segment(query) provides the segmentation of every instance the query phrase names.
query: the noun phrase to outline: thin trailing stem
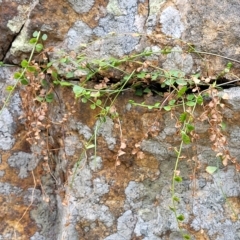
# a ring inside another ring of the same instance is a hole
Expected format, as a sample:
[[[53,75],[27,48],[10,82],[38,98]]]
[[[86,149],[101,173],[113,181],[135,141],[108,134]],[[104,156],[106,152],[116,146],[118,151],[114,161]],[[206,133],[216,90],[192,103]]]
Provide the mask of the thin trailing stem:
[[[13,93],[17,86],[21,78],[23,77],[27,70],[27,67],[25,67],[21,73],[21,75],[16,79],[16,83],[14,84],[7,97],[5,101],[4,100],[4,105],[2,107],[0,111],[0,115],[1,115],[4,109],[5,109],[11,98]],[[33,55],[35,51],[35,48],[38,42],[39,38],[41,34],[41,33],[39,30],[37,37],[36,36],[36,41],[33,46],[31,53],[28,60],[28,64],[32,61]]]

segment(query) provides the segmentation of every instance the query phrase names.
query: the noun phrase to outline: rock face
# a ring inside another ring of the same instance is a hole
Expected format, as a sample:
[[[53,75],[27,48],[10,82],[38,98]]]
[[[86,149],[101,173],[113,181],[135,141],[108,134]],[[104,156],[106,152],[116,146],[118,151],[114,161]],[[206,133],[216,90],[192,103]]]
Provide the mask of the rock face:
[[[0,194],[1,214],[0,239],[58,240],[63,239],[76,240],[80,239],[133,240],[182,239],[174,213],[170,210],[171,202],[171,184],[176,158],[174,150],[179,144],[175,120],[170,113],[131,106],[128,101],[153,103],[162,101],[161,97],[151,96],[144,98],[135,96],[130,90],[119,95],[114,104],[119,115],[117,119],[106,118],[103,124],[96,119],[99,109],[90,110],[89,105],[76,100],[69,89],[55,88],[57,100],[48,105],[48,116],[55,125],[41,132],[47,142],[31,145],[26,141],[28,133],[23,120],[18,119],[24,112],[22,108],[21,90],[14,92],[7,105],[0,113]],[[74,52],[76,54],[84,53],[90,58],[119,57],[149,49],[156,52],[154,60],[158,66],[167,70],[180,70],[187,75],[200,73],[204,76],[220,75],[229,61],[234,63],[232,74],[227,74],[225,78],[232,80],[239,72],[239,17],[240,3],[236,1],[164,0],[119,0],[36,1],[0,0],[0,60],[7,64],[19,64],[22,58],[28,59],[31,46],[28,42],[35,30],[39,30],[48,35],[45,47],[54,47],[48,58],[52,61],[62,54]],[[183,233],[188,233],[192,239],[212,239],[225,240],[240,239],[239,202],[240,193],[239,174],[233,165],[224,167],[213,152],[209,143],[208,123],[198,121],[196,125],[196,131],[200,137],[195,144],[185,146],[183,154],[187,158],[180,161],[179,168],[183,181],[176,184],[176,194],[180,201],[176,209],[185,216],[182,225]],[[225,133],[228,139],[229,151],[239,160],[240,135],[239,110],[240,89],[236,87],[225,90],[229,97],[223,110],[224,121],[227,126]],[[14,84],[13,75],[18,66],[0,67],[0,99],[3,106],[8,94],[5,90],[7,86]],[[218,166],[218,171],[212,174],[206,172],[206,166]],[[90,140],[98,147],[95,155],[95,148],[84,151]],[[162,55],[159,51],[167,47],[172,48],[171,53]],[[200,107],[196,112],[197,119],[201,114]],[[149,130],[152,126],[155,130],[153,135]],[[66,117],[63,124],[57,124]],[[63,115],[72,111],[72,115]],[[193,54],[193,49],[200,52]],[[122,147],[122,140],[127,147]],[[125,152],[119,155],[120,150]]]

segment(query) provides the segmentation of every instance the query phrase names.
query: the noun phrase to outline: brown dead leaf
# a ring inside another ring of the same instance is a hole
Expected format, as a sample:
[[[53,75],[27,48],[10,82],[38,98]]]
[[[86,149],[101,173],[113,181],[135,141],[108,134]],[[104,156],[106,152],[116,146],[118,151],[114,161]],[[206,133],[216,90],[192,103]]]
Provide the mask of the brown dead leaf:
[[[229,95],[226,93],[225,93],[222,95],[222,99],[227,100],[229,99]]]
[[[195,84],[199,84],[200,83],[200,79],[198,79],[198,78],[194,76],[192,79],[193,80]]]
[[[121,165],[121,161],[117,160],[119,161],[116,161],[116,166],[117,166]]]
[[[131,153],[133,155],[134,155],[140,150],[136,149],[133,149]]]
[[[227,155],[225,156],[223,156],[223,158],[222,162],[224,166],[227,166],[229,158],[229,156]]]
[[[137,159],[144,159],[145,155],[142,151],[139,151],[137,154]]]
[[[120,149],[119,151],[118,149],[118,157],[123,155],[127,153],[125,152]]]
[[[120,149],[121,147],[121,149],[125,149],[126,147],[126,145],[125,141],[121,141]]]
[[[116,108],[113,104],[110,108],[109,113],[111,114],[116,112]]]
[[[139,142],[135,144],[135,147],[138,148],[141,146],[141,142]]]
[[[180,175],[180,170],[176,170],[174,171],[177,177],[178,176]]]

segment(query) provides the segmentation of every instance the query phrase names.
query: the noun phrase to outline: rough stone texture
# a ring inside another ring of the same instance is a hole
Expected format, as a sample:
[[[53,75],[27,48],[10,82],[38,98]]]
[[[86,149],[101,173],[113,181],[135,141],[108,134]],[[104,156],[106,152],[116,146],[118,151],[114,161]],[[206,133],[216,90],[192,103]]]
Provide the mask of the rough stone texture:
[[[107,2],[102,0],[94,1],[68,1],[58,0],[53,3],[45,0],[40,2],[36,1],[9,1],[5,0],[1,2],[1,14],[3,21],[1,23],[2,34],[0,43],[1,49],[0,59],[4,59],[8,62],[18,63],[20,58],[28,57],[25,53],[30,51],[31,47],[28,43],[28,39],[35,30],[40,30],[48,34],[47,46],[54,46],[58,49],[69,51],[72,50],[79,52],[82,44],[86,44],[90,42],[85,52],[93,57],[115,55],[119,56],[135,51],[143,50],[146,45],[153,44],[146,39],[145,34],[149,34],[150,38],[154,38],[154,34],[158,35],[154,40],[160,48],[171,45],[177,47],[170,39],[162,41],[167,36],[183,40],[182,44],[186,42],[193,44],[197,50],[226,56],[237,60],[239,56],[239,47],[238,16],[239,3],[237,1],[231,2],[215,0],[209,4],[202,1],[182,0],[157,0],[143,1],[141,0],[123,1],[112,0]],[[198,68],[191,69],[190,64],[187,68],[186,74],[196,71],[201,71],[205,74],[211,75],[222,70],[228,61],[214,56],[207,55],[205,59],[208,64],[203,65],[199,63],[199,56],[195,55],[193,62],[198,65]],[[143,34],[143,37],[131,35],[137,32]],[[161,56],[158,60],[162,64],[165,56]],[[238,64],[236,63],[235,73],[238,73]],[[229,12],[233,13],[229,16]]]
[[[188,54],[184,54],[182,50],[179,46],[172,48],[173,52],[169,54],[168,55],[166,60],[163,64],[163,67],[167,70],[179,70],[186,74],[190,74],[192,72],[193,64],[193,60],[192,56]]]
[[[17,119],[22,114],[20,93],[16,91],[7,106],[0,114],[0,239],[63,240],[93,239],[110,240],[173,240],[182,239],[173,212],[168,208],[171,204],[171,181],[176,158],[173,148],[179,146],[179,139],[176,134],[175,122],[170,113],[160,113],[128,105],[129,98],[141,103],[143,100],[127,92],[119,96],[115,104],[119,114],[123,139],[127,139],[125,153],[116,161],[121,139],[114,120],[107,118],[105,124],[95,120],[99,110],[90,111],[88,105],[78,102],[75,107],[76,112],[63,126],[55,125],[48,131],[49,144],[53,150],[48,160],[40,158],[41,146],[30,147],[26,140],[26,132],[23,122]],[[24,58],[28,58],[31,47],[28,41],[34,31],[39,30],[48,35],[46,47],[54,46],[54,52],[48,55],[51,61],[71,50],[77,54],[83,52],[90,58],[113,56],[121,56],[145,49],[157,52],[150,60],[156,61],[159,66],[169,70],[179,70],[188,75],[198,72],[210,76],[222,71],[225,65],[229,60],[211,55],[198,55],[186,52],[187,47],[186,42],[193,44],[197,50],[240,60],[239,21],[240,1],[170,0],[114,0],[104,1],[68,0],[42,1],[32,0],[1,0],[0,5],[0,61],[17,64]],[[196,154],[198,161],[180,161],[179,169],[184,182],[176,184],[176,194],[179,198],[178,211],[184,214],[183,229],[191,235],[192,239],[240,240],[240,199],[239,174],[232,165],[225,167],[219,161],[209,145],[208,124],[196,122],[196,130],[200,136],[196,148],[184,147],[184,152],[190,160]],[[224,119],[227,123],[226,134],[228,138],[230,152],[239,160],[240,138],[239,107],[240,89],[236,87],[223,91],[229,95],[229,100],[225,100]],[[59,122],[74,100],[70,90],[56,90],[61,101],[52,103],[48,116],[55,122]],[[0,100],[2,106],[8,94],[5,90],[8,85],[14,85],[13,73],[18,67],[0,67]],[[156,136],[145,137],[145,133],[158,114],[159,132]],[[97,137],[97,155],[94,157],[94,148],[85,153],[83,149],[94,133]],[[140,142],[139,150],[145,154],[140,158],[132,154],[136,144]],[[211,175],[205,171],[206,166],[219,166],[218,171]],[[158,52],[166,47],[172,47],[172,53],[165,55]],[[239,63],[235,62],[233,73],[239,73]],[[162,98],[150,97],[146,101],[153,102]],[[84,76],[87,72],[81,71],[75,76]],[[86,44],[84,51],[81,46]],[[66,65],[65,70],[70,66]]]
[[[184,26],[181,20],[179,11],[178,11],[174,8],[170,6],[171,7],[168,7],[162,11],[160,19],[160,23],[162,24],[162,32],[167,35],[176,38],[180,38],[182,33],[184,30]]]
[[[8,109],[4,109],[0,117],[0,125],[1,131],[0,144],[0,148],[3,150],[7,150],[11,149],[15,141],[14,137],[12,136],[13,130],[13,119]]]
[[[8,162],[9,166],[14,167],[20,168],[19,169],[19,178],[26,178],[28,175],[28,171],[31,171],[35,169],[38,163],[38,161],[36,161],[32,155],[32,154],[21,152],[17,152],[19,153],[14,153],[8,160]]]
[[[84,156],[73,168],[72,172],[76,171],[70,178],[70,182],[74,181],[72,188],[67,188],[65,199],[61,199],[58,206],[62,212],[59,219],[63,219],[60,235],[66,239],[92,239],[96,238],[109,240],[120,239],[131,239],[138,238],[147,240],[158,239],[180,239],[181,235],[178,229],[173,213],[169,208],[171,201],[170,189],[172,173],[175,162],[175,156],[174,151],[170,150],[171,145],[176,147],[178,143],[174,141],[173,136],[176,132],[174,120],[169,120],[170,115],[166,114],[159,119],[161,129],[158,136],[142,141],[141,149],[146,153],[143,159],[139,159],[131,155],[134,144],[143,138],[144,130],[156,113],[147,111],[140,108],[126,108],[129,94],[124,94],[116,104],[120,114],[122,127],[124,138],[128,139],[127,144],[126,155],[121,156],[121,165],[115,168],[115,161],[116,155],[112,151],[118,148],[117,144],[112,147],[108,142],[112,137],[116,138],[117,129],[109,122],[103,127],[98,138],[98,154],[101,158],[90,157],[88,161]],[[209,165],[216,166],[218,161],[209,146],[207,130],[207,128],[200,127],[202,139],[198,145],[197,151],[199,162],[197,173],[199,178],[191,179],[193,163],[183,161],[180,165],[181,175],[184,179],[182,183],[177,185],[176,195],[181,199],[178,208],[185,216],[186,231],[195,239],[203,239],[207,236],[211,239],[238,239],[240,228],[240,222],[233,219],[233,212],[229,209],[225,198],[235,206],[234,210],[238,214],[240,188],[239,187],[239,174],[232,165],[227,168],[222,168],[212,176],[205,171],[205,167]],[[228,129],[231,149],[239,149],[238,145],[231,144],[240,142],[233,138],[238,135],[238,124],[234,121],[239,117],[235,112]],[[89,115],[80,125],[85,129],[84,122],[88,121],[93,128],[97,125]],[[80,112],[86,106],[80,105],[76,112]],[[97,167],[93,170],[94,160]],[[236,111],[230,107],[227,111]]]
[[[73,0],[69,0],[69,1],[71,4],[74,10],[78,13],[85,13],[89,11],[90,11],[90,10],[93,6],[95,1],[93,0],[76,0],[78,1]]]
[[[0,58],[1,60],[5,58],[8,52],[11,48],[12,42],[20,35],[23,28],[26,22],[28,21],[29,15],[32,10],[36,4],[37,2],[36,0],[32,0],[20,1],[16,0],[12,1],[4,0],[0,3],[0,10],[1,18],[0,29],[3,34],[1,34],[0,41]]]

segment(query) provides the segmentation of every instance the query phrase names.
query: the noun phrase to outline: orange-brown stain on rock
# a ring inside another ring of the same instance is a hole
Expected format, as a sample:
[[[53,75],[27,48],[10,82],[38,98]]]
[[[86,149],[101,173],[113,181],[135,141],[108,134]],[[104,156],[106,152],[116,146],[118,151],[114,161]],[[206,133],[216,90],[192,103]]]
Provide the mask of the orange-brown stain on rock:
[[[105,16],[106,12],[107,1],[102,0],[96,1],[94,5],[90,11],[86,13],[80,14],[75,11],[72,7],[71,4],[66,1],[61,0],[49,1],[44,0],[37,4],[31,12],[30,16],[31,22],[31,27],[32,31],[42,29],[43,33],[46,27],[50,39],[57,41],[62,41],[69,30],[73,26],[76,21],[80,20],[84,22],[91,28],[97,27],[99,19]],[[47,45],[50,45],[52,43],[47,42]]]
[[[90,223],[87,221],[83,221],[75,227],[78,233],[79,237],[79,239],[88,240],[88,239],[95,240],[100,240],[104,239],[105,235],[104,233],[107,232],[107,228],[103,223],[99,221],[95,221],[94,224],[95,224],[94,229],[92,229],[90,230]],[[89,229],[89,231],[84,230],[87,228]]]
[[[232,221],[235,222],[239,220],[238,216],[240,212],[240,198],[238,197],[228,197],[226,202],[225,203],[224,207],[225,213],[227,217],[231,218]]]
[[[102,0],[97,0],[99,1],[95,1],[95,3],[91,10],[88,12],[80,15],[81,20],[83,20],[89,27],[93,29],[94,28],[98,26],[99,19],[103,17],[105,17],[106,13],[106,7],[108,3],[108,1]]]
[[[17,237],[21,236],[24,239],[29,239],[38,229],[34,221],[32,221],[29,215],[29,210],[30,212],[31,208],[27,209],[29,207],[25,205],[24,205],[22,197],[17,197],[13,194],[10,195],[5,197],[0,197],[1,212],[2,219],[0,227],[0,231],[2,235],[8,231],[12,233],[15,232]]]
[[[75,113],[71,116],[69,116],[68,120],[73,120],[73,119],[77,122],[79,121],[85,125],[92,129],[94,126],[96,122],[97,117],[98,113],[99,115],[100,109],[93,110],[90,108],[90,104],[86,103],[86,104],[81,102],[81,99],[74,99],[72,89],[68,88],[64,88],[64,90],[59,92],[59,97],[62,99],[64,99],[64,103],[61,99],[61,102],[56,101],[54,104],[58,105],[61,104],[65,106],[66,106],[66,112],[71,111],[71,107],[74,106]]]
[[[132,99],[138,101],[138,97],[134,97],[131,93],[126,93],[119,96],[114,104],[119,115],[119,119],[113,119],[114,124],[112,134],[117,140],[114,150],[109,150],[108,146],[105,140],[102,136],[97,137],[97,155],[102,157],[103,162],[103,166],[101,170],[93,174],[93,178],[102,177],[111,185],[108,193],[101,197],[101,201],[105,205],[109,207],[111,213],[117,220],[123,211],[123,206],[126,198],[125,194],[125,190],[131,180],[141,182],[147,179],[153,180],[159,177],[160,172],[159,169],[159,162],[155,157],[150,154],[146,153],[138,159],[137,154],[132,154],[132,150],[136,148],[135,144],[141,142],[145,137],[146,132],[151,125],[156,114],[150,112],[146,109],[133,107],[130,111],[127,109],[128,99]],[[95,230],[88,233],[82,231],[83,227],[89,225],[89,222],[85,223],[80,221],[77,228],[80,236],[84,239],[95,239],[92,234],[97,232],[104,226],[98,220],[98,226]],[[84,122],[87,123],[89,118],[90,125],[94,126],[92,122],[96,121],[96,116],[92,110],[89,110],[89,105],[81,105],[81,112],[85,112],[88,117]],[[116,232],[116,222],[113,226],[105,230],[100,231],[98,239],[105,239],[103,238],[115,232]],[[120,137],[121,133],[122,130],[122,138],[126,140],[126,148],[121,149],[126,153],[118,158],[117,159],[118,151],[120,148],[121,141]],[[81,120],[87,118],[78,113],[75,117],[81,119]],[[119,160],[119,164],[117,164],[117,160]],[[119,126],[120,123],[121,129]]]
[[[29,239],[38,229],[35,222],[30,218],[30,212],[33,208],[33,206],[29,206],[30,203],[25,203],[24,197],[25,191],[29,188],[34,188],[34,180],[30,171],[28,177],[21,180],[18,175],[20,170],[17,168],[10,167],[7,162],[9,157],[15,152],[13,151],[10,152],[2,152],[2,161],[0,165],[0,170],[4,170],[4,174],[1,178],[1,182],[4,184],[10,184],[11,187],[16,187],[18,188],[17,192],[13,192],[6,195],[4,193],[0,195],[0,204],[1,206],[0,215],[2,219],[0,227],[0,233],[4,235],[7,232],[11,233],[15,232],[18,239]],[[41,169],[40,163],[34,171],[34,176],[36,179],[40,178],[39,174],[39,169]],[[13,149],[16,147],[14,145]]]
[[[149,7],[148,2],[150,1],[146,1],[143,3],[139,3],[138,6],[138,14],[143,16],[147,16],[149,11]]]
[[[207,234],[204,230],[197,231],[189,230],[190,233],[194,236],[196,240],[210,240],[210,239]]]
[[[32,29],[34,30],[38,30],[46,28],[48,32],[48,35],[51,35],[51,39],[60,40],[60,41],[64,39],[65,35],[72,26],[79,18],[78,14],[76,13],[66,1],[60,0],[51,1],[43,0],[35,6],[35,7],[31,12],[30,16]]]

